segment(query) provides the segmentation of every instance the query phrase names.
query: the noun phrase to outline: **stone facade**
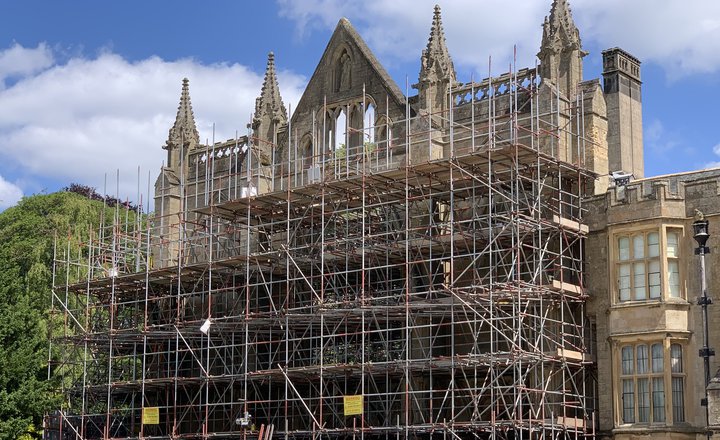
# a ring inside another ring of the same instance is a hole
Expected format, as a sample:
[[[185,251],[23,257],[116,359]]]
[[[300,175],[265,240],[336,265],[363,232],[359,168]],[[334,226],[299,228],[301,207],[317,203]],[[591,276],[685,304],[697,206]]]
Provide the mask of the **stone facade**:
[[[183,85],[177,119],[167,140],[168,162],[156,184],[157,223],[161,232],[153,253],[155,269],[235,257],[238,249],[286,252],[290,233],[272,229],[235,232],[231,219],[217,227],[229,230],[218,247],[209,249],[192,244],[214,228],[211,216],[233,219],[246,214],[248,225],[253,223],[253,197],[284,193],[289,206],[323,185],[367,175],[406,170],[415,165],[452,162],[458,155],[476,153],[488,136],[500,144],[523,145],[537,154],[534,161],[514,163],[539,187],[532,189],[539,205],[565,202],[570,208],[537,224],[538,229],[552,222],[585,238],[584,245],[570,244],[567,257],[560,249],[567,244],[563,239],[549,247],[561,263],[538,260],[543,271],[536,287],[554,286],[561,291],[572,291],[587,300],[587,312],[569,309],[583,323],[583,339],[591,339],[589,353],[560,348],[554,354],[587,366],[596,365],[594,381],[587,378],[588,395],[594,395],[597,406],[586,404],[587,416],[569,410],[562,416],[544,415],[544,424],[557,424],[570,439],[572,428],[592,437],[620,439],[654,438],[696,439],[704,436],[702,365],[696,356],[701,343],[701,319],[695,299],[699,286],[691,223],[696,209],[705,213],[715,234],[720,210],[720,172],[698,172],[644,179],[639,61],[618,47],[603,52],[603,82],[583,79],[584,52],[567,0],[555,0],[543,25],[539,70],[526,69],[473,83],[459,83],[445,39],[439,6],[435,8],[427,48],[421,53],[416,95],[406,98],[347,19],[340,20],[291,118],[287,115],[276,76],[274,55],[269,54],[265,78],[248,135],[212,145],[199,144],[186,80]],[[471,202],[427,200],[406,211],[407,223],[418,229],[462,220],[462,212],[479,210]],[[468,256],[426,266],[428,283],[440,285],[480,264]],[[596,177],[585,185],[582,178],[552,174],[542,177],[541,160]],[[517,101],[500,99],[519,77],[533,93],[532,99],[521,96]],[[412,336],[427,342],[431,336],[431,318],[420,318]],[[708,261],[710,288],[720,274],[717,254],[711,254]],[[405,412],[406,422],[432,409],[433,399]],[[563,266],[563,258],[571,258],[584,251],[584,271]],[[489,195],[481,199],[487,213],[521,212],[501,209]],[[558,379],[535,374],[527,380],[563,388]],[[493,121],[484,138],[476,138],[476,121]],[[430,349],[422,341],[409,344],[410,358]],[[609,173],[622,171],[635,177],[630,183],[612,180]],[[459,348],[473,338],[461,331],[455,340]],[[418,375],[414,387],[429,389],[428,381]],[[294,209],[315,209],[320,202],[297,204]],[[360,196],[348,192],[344,203],[359,203]],[[468,288],[473,280],[459,277],[455,285]],[[711,309],[711,323],[720,320],[720,309]],[[718,326],[711,326],[711,341],[720,338]],[[419,220],[424,209],[432,212],[431,220]],[[575,193],[585,198],[576,206],[572,202]],[[504,132],[502,117],[512,120]],[[489,234],[507,225],[497,222]],[[552,180],[558,191],[543,187]],[[383,176],[383,184],[392,186],[392,179]],[[498,179],[497,193],[506,194]],[[477,270],[481,277],[493,269]],[[335,222],[350,220],[349,213]]]
[[[720,211],[720,171],[712,170],[636,180],[627,185],[611,187],[607,193],[587,199],[589,234],[587,242],[587,273],[590,298],[589,310],[595,329],[599,390],[599,425],[600,431],[609,438],[630,439],[649,434],[654,438],[692,439],[704,438],[705,410],[701,403],[704,393],[703,363],[698,353],[703,344],[701,309],[697,302],[700,292],[699,256],[695,256],[692,224],[698,209],[710,221],[710,236],[717,236],[717,216]],[[718,256],[711,254],[707,258],[709,289],[711,293],[720,273]],[[720,310],[710,305],[710,346],[720,339],[720,331],[715,323],[720,319]],[[645,360],[645,353],[651,351],[657,346],[657,365],[653,370],[652,352]],[[710,371],[717,371],[718,365],[713,357]],[[624,267],[631,267],[630,276],[623,273]],[[647,388],[649,401],[643,394]]]

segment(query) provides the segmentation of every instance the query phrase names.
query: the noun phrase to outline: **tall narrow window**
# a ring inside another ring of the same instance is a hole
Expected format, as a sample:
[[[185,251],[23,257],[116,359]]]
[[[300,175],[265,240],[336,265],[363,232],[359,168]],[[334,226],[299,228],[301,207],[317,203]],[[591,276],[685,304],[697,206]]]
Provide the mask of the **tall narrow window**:
[[[652,393],[653,399],[652,403],[653,411],[653,421],[658,422],[665,421],[665,404],[664,381],[664,377],[652,377]],[[652,345],[652,373],[662,373],[664,369],[664,346],[660,343],[656,343]]]
[[[649,382],[649,378],[637,378],[638,400],[638,421],[642,423],[647,423],[650,419],[650,403]]]
[[[648,422],[650,413],[650,403],[649,382],[649,378],[637,378],[638,406],[638,422]],[[637,368],[636,373],[639,375],[649,373],[649,368],[648,349],[647,345],[639,345],[636,347],[637,357]]]
[[[311,167],[313,163],[314,150],[313,148],[312,139],[310,136],[306,136],[302,141],[299,153],[299,158],[298,158],[303,169],[307,169]]]
[[[672,398],[673,418],[674,422],[684,422],[684,384],[683,365],[682,346],[679,344],[672,344],[670,348],[671,355],[672,391]]]
[[[626,379],[622,381],[623,396],[622,394],[623,404],[623,421],[626,423],[635,423],[635,406],[634,381]]]
[[[375,134],[375,115],[376,113],[374,104],[370,103],[367,107],[365,113],[363,126],[364,136],[364,142],[375,143],[376,139]]]
[[[667,234],[667,265],[668,287],[668,293],[671,298],[677,298],[681,297],[679,267],[679,263],[678,259],[679,255],[679,233],[675,231],[669,231]]]
[[[344,108],[337,116],[335,121],[334,134],[334,150],[338,151],[339,150],[343,150],[343,154],[345,152],[346,146],[347,117]]]
[[[656,377],[652,379],[653,387],[652,396],[653,394],[653,399],[652,403],[653,407],[653,422],[661,422],[665,421],[665,405],[664,382],[664,377]]]
[[[620,301],[627,301],[631,299],[630,293],[631,291],[631,265],[623,262],[630,260],[630,241],[628,237],[620,237],[618,241],[619,260],[624,263],[619,265],[618,269],[619,275],[618,280],[620,297]]]
[[[375,137],[377,146],[376,150],[378,155],[383,158],[389,158],[388,130],[389,128],[387,120],[383,115],[378,118],[377,126],[375,132]]]
[[[665,369],[664,364],[665,358],[664,345],[660,342],[651,344],[626,345],[621,348],[620,388],[622,392],[622,423],[657,423],[666,421],[665,406]],[[680,388],[680,396],[676,397],[673,395],[673,402],[678,401],[679,412],[682,410],[682,381],[677,384],[673,383],[673,393],[676,388]],[[681,362],[681,353],[672,352],[673,359],[680,357],[680,361],[673,360],[673,366]]]
[[[634,380],[630,379],[622,379],[622,395],[623,421],[626,423],[633,423],[635,420],[635,397],[634,388],[635,390]],[[622,357],[622,375],[633,375],[634,371],[634,365],[633,346],[626,346],[621,349]]]
[[[660,247],[659,242],[659,233],[655,232],[646,234],[648,250],[648,258],[652,258],[652,260],[648,261],[648,282],[650,298],[659,298],[661,294],[660,270],[659,251]]]

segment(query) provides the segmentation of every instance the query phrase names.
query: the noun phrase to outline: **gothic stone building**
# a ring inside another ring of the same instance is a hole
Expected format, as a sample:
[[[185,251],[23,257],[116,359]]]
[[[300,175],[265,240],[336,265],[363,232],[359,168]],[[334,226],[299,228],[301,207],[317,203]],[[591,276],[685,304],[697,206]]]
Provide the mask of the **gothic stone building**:
[[[113,253],[114,276],[100,274],[63,288],[85,307],[80,316],[110,313],[109,323],[88,325],[66,319],[70,334],[85,334],[83,359],[93,359],[72,391],[58,426],[83,438],[422,438],[503,439],[656,438],[691,439],[705,436],[704,375],[697,351],[702,345],[702,319],[696,299],[700,287],[691,226],[696,208],[704,213],[715,233],[720,173],[710,171],[652,178],[644,177],[640,61],[618,47],[603,51],[603,79],[583,79],[583,46],[566,0],[555,0],[543,25],[538,68],[525,68],[477,81],[459,81],[446,45],[439,6],[435,8],[429,37],[412,97],[400,90],[347,19],[341,19],[291,116],[282,101],[272,52],[247,135],[212,145],[201,144],[190,101],[189,82],[184,79],[178,114],[165,145],[168,157],[155,186],[155,215],[148,233],[147,260]],[[714,253],[708,259],[710,286],[718,274]]]

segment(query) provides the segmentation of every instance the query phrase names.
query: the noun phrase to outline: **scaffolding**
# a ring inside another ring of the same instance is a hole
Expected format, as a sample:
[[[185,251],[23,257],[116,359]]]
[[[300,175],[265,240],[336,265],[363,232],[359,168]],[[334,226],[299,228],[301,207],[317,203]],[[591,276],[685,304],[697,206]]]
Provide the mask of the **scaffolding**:
[[[313,121],[315,150],[304,156],[290,124],[283,150],[266,166],[257,159],[259,141],[250,135],[190,151],[179,183],[182,207],[179,213],[157,212],[152,221],[123,223],[119,213],[113,226],[82,237],[81,251],[57,247],[54,276],[52,335],[57,354],[51,369],[60,376],[65,405],[46,420],[48,438],[206,438],[281,439],[330,438],[583,439],[595,437],[595,382],[583,274],[583,196],[595,176],[586,167],[582,99],[568,103],[539,79],[533,68],[448,88],[446,109],[431,115],[416,111],[407,97],[405,119],[378,116],[374,142],[368,145],[362,132],[354,142],[348,128],[342,152],[330,140],[327,103],[322,105]],[[361,108],[371,101],[362,96]]]

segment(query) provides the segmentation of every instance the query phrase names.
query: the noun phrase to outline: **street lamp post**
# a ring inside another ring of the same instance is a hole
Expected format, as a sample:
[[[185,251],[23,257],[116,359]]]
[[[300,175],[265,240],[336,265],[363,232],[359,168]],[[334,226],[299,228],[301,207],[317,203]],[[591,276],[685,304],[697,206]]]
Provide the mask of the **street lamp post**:
[[[703,358],[704,368],[704,397],[701,401],[701,405],[705,406],[706,420],[706,425],[709,425],[709,415],[707,387],[710,381],[710,357],[715,355],[715,351],[709,347],[708,305],[712,304],[712,300],[707,294],[705,255],[710,253],[710,249],[706,245],[709,236],[708,227],[709,223],[700,211],[696,211],[696,219],[693,223],[694,238],[698,245],[695,250],[695,254],[700,256],[701,295],[698,300],[698,304],[702,307],[703,345],[699,352],[699,356]],[[707,434],[708,438],[712,435],[709,430]]]

